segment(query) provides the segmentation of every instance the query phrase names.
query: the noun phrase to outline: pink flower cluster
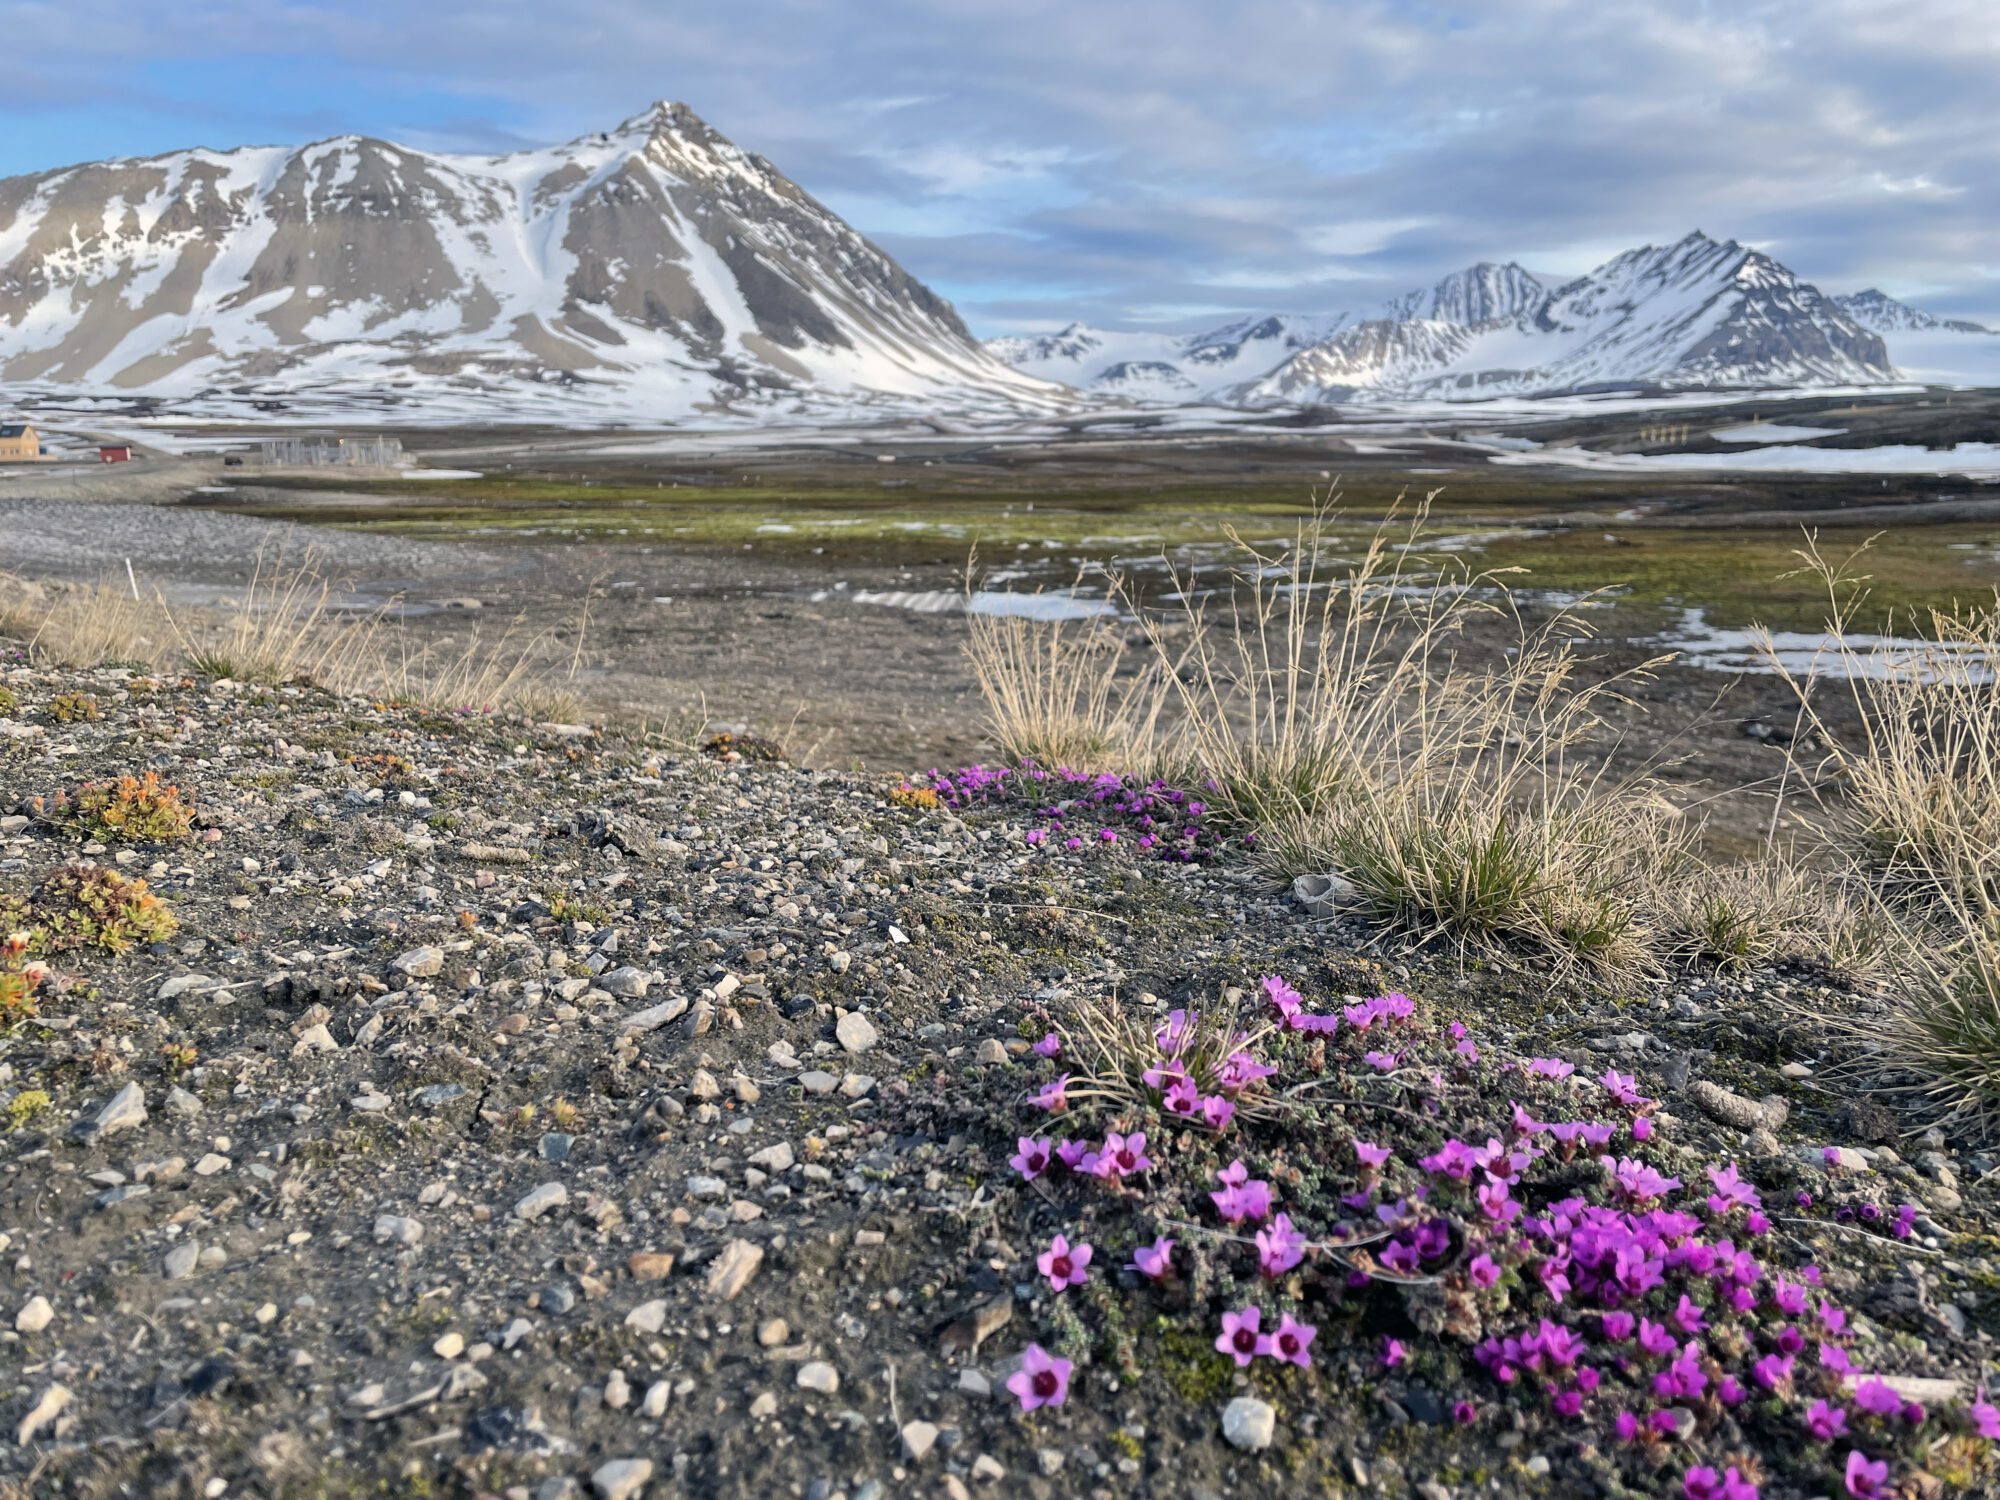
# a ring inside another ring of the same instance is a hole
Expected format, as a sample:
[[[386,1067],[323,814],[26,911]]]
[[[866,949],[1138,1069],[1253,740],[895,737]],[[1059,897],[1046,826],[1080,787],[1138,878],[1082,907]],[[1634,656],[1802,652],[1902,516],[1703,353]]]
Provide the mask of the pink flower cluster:
[[[1309,1368],[1318,1328],[1304,1317],[1314,1299],[1421,1294],[1463,1308],[1474,1361],[1498,1387],[1543,1404],[1554,1417],[1646,1450],[1635,1471],[1654,1474],[1662,1445],[1789,1422],[1798,1442],[1777,1448],[1810,1468],[1825,1450],[1819,1486],[1843,1486],[1851,1500],[1892,1495],[1899,1458],[1954,1432],[2000,1441],[2000,1412],[1983,1394],[1954,1413],[1933,1413],[1855,1368],[1846,1313],[1823,1293],[1817,1265],[1780,1266],[1766,1257],[1772,1226],[1762,1194],[1733,1161],[1706,1165],[1694,1187],[1647,1158],[1652,1104],[1632,1077],[1610,1069],[1588,1084],[1561,1058],[1485,1064],[1457,1025],[1444,1038],[1414,1024],[1415,1006],[1402,994],[1346,1004],[1338,1016],[1309,1015],[1300,992],[1274,975],[1261,985],[1285,1032],[1338,1038],[1358,1101],[1391,1101],[1429,1149],[1351,1138],[1352,1191],[1333,1190],[1334,1218],[1312,1237],[1292,1219],[1323,1178],[1254,1174],[1243,1153],[1202,1186],[1218,1222],[1211,1258],[1239,1255],[1234,1284],[1267,1288],[1222,1310],[1214,1348],[1243,1369],[1259,1359]],[[1201,1115],[1175,1103],[1177,1092],[1225,1102],[1278,1072],[1190,1012],[1174,1011],[1154,1034],[1157,1059],[1145,1077],[1167,1115]],[[1100,1147],[1023,1136],[1013,1165],[1030,1178],[1058,1162],[1116,1185],[1152,1168],[1144,1132],[1111,1132]],[[1739,1464],[1690,1462],[1677,1476],[1682,1500],[1757,1500],[1759,1485]],[[1037,1266],[1057,1293],[1086,1282],[1092,1247],[1056,1236]],[[1131,1250],[1130,1269],[1154,1282],[1173,1276],[1176,1241],[1163,1235]],[[1465,1100],[1484,1100],[1491,1122],[1457,1136],[1422,1127]],[[1421,1347],[1385,1336],[1378,1359],[1391,1372],[1427,1358]],[[1062,1399],[1039,1394],[1053,1376],[1044,1370],[1038,1386],[1014,1388],[1026,1410]],[[1588,1096],[1609,1118],[1553,1119]],[[1310,1185],[1287,1209],[1273,1180]],[[1396,1057],[1367,1044],[1400,1025]],[[1917,1212],[1907,1204],[1883,1232],[1909,1231]],[[1398,1069],[1378,1077],[1352,1068],[1370,1058]],[[1456,1421],[1480,1420],[1474,1402],[1456,1401]],[[1315,1046],[1311,1066],[1340,1067]],[[1259,1113],[1256,1133],[1286,1126]],[[1144,1179],[1171,1192],[1169,1175]]]
[[[1111,773],[1084,773],[1065,768],[1051,770],[1029,763],[1016,767],[969,766],[947,774],[933,769],[923,783],[953,810],[1007,802],[1028,803],[1035,823],[1022,834],[1027,847],[1059,847],[1072,853],[1121,845],[1121,833],[1143,854],[1185,863],[1211,859],[1223,851],[1229,841],[1226,825],[1201,796],[1157,779],[1145,782]],[[1243,831],[1238,841],[1254,845],[1254,832]]]

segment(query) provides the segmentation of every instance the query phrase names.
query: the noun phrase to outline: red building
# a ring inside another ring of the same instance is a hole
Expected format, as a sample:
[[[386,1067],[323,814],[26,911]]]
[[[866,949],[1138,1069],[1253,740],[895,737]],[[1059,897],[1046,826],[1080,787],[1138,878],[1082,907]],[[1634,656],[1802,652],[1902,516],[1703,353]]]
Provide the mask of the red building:
[[[132,461],[132,449],[127,445],[100,445],[99,450],[100,463],[108,464]]]

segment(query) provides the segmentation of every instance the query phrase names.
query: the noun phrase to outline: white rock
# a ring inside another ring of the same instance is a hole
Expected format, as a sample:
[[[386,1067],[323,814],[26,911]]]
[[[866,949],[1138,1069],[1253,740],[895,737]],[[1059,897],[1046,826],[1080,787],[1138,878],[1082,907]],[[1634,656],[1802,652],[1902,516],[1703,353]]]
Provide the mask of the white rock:
[[[841,1017],[836,1025],[836,1035],[841,1045],[848,1053],[857,1055],[867,1052],[877,1044],[879,1035],[874,1025],[863,1015],[858,1012],[850,1012]]]
[[[185,1279],[192,1275],[197,1265],[200,1251],[198,1245],[192,1241],[185,1241],[167,1253],[164,1262],[164,1274],[167,1280],[177,1281]]]
[[[566,1187],[561,1182],[551,1182],[540,1185],[522,1197],[513,1207],[513,1217],[531,1222],[551,1210],[565,1205],[569,1199]]]
[[[1234,1446],[1245,1451],[1262,1451],[1271,1445],[1275,1431],[1275,1411],[1269,1404],[1255,1397],[1239,1397],[1229,1402],[1223,1413],[1222,1424],[1225,1437]]]
[[[652,1476],[653,1463],[646,1459],[621,1459],[607,1462],[592,1473],[591,1482],[600,1500],[631,1500],[642,1491]]]
[[[30,1298],[17,1313],[14,1324],[17,1331],[35,1335],[47,1328],[54,1318],[53,1308],[44,1296],[37,1295]]]
[[[455,1359],[464,1351],[465,1341],[464,1336],[456,1331],[448,1331],[437,1339],[433,1345],[433,1351],[439,1358],[447,1360]]]
[[[626,1326],[647,1334],[658,1334],[664,1326],[668,1305],[664,1299],[655,1299],[640,1304],[631,1310],[624,1321]]]
[[[757,1152],[749,1158],[751,1164],[775,1176],[790,1170],[795,1160],[793,1148],[788,1142],[781,1142]]]
[[[603,1403],[612,1410],[622,1410],[629,1402],[631,1393],[629,1383],[622,1370],[613,1370],[605,1382],[603,1389]]]
[[[649,1386],[641,1402],[641,1413],[649,1419],[657,1419],[664,1415],[669,1402],[670,1386],[666,1380],[659,1380]]]
[[[43,1427],[53,1422],[70,1403],[73,1395],[67,1387],[58,1383],[48,1387],[17,1426],[16,1445],[26,1446]]]
[[[831,1364],[824,1361],[808,1361],[800,1366],[796,1378],[798,1387],[831,1396],[838,1391],[840,1383],[838,1373]]]
[[[905,1454],[911,1462],[921,1462],[935,1446],[939,1433],[937,1426],[927,1421],[915,1420],[905,1424],[901,1430],[901,1438]]]

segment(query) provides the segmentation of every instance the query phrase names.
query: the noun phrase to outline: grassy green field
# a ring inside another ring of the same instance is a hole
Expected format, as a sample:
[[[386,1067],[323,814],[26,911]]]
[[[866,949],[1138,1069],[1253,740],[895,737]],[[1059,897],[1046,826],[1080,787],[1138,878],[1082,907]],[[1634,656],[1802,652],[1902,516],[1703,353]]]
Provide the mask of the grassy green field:
[[[1231,530],[1256,542],[1279,542],[1310,517],[1332,485],[1309,475],[962,473],[924,470],[918,478],[868,482],[820,473],[804,478],[752,474],[733,482],[581,482],[523,475],[459,480],[369,482],[366,493],[310,481],[266,483],[226,509],[427,538],[574,540],[605,544],[749,548],[779,556],[912,564],[962,563],[975,549],[989,564],[1038,555],[1070,561],[1143,558],[1226,544]],[[1715,624],[1815,628],[1824,617],[1824,593],[1816,580],[1795,575],[1804,527],[1727,525],[1730,492],[1698,483],[1462,473],[1435,476],[1377,469],[1340,478],[1339,531],[1355,548],[1399,499],[1439,485],[1430,533],[1471,566],[1525,569],[1519,584],[1571,594],[1608,589],[1622,605],[1649,610],[1702,606]],[[1871,621],[1886,613],[1990,601],[2000,581],[2000,525],[1953,524],[1894,528],[1818,527],[1821,549],[1837,557],[1876,539],[1858,570],[1871,577]],[[1631,523],[1624,512],[1648,503],[1695,506],[1717,524],[1667,527]],[[1741,509],[1818,503],[1811,490],[1767,486],[1742,492]]]

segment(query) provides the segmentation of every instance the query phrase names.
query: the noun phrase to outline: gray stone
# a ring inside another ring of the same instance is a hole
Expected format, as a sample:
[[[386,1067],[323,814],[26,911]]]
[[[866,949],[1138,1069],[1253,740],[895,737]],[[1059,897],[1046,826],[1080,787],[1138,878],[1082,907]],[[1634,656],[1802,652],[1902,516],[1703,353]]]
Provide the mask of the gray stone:
[[[199,1246],[192,1241],[186,1241],[174,1247],[164,1258],[164,1277],[171,1281],[185,1280],[195,1272],[199,1256]]]
[[[1331,918],[1357,902],[1359,894],[1352,882],[1337,874],[1301,874],[1292,883],[1292,896],[1310,917],[1318,919]]]
[[[669,1304],[663,1299],[653,1299],[638,1305],[625,1318],[625,1325],[648,1335],[658,1334],[664,1326]]]
[[[393,967],[405,975],[416,978],[437,976],[442,970],[445,959],[445,952],[437,946],[425,945],[408,951],[398,956],[393,962]]]
[[[71,1133],[82,1139],[92,1140],[135,1128],[145,1123],[148,1117],[142,1088],[135,1082],[124,1086],[103,1106],[96,1116],[73,1127]]]
[[[376,1217],[373,1227],[373,1236],[377,1243],[391,1243],[404,1246],[414,1246],[423,1239],[424,1227],[420,1221],[411,1217],[387,1214],[381,1214]]]
[[[651,977],[645,972],[632,966],[624,966],[610,971],[598,977],[597,986],[617,998],[626,999],[643,998],[647,992]]]
[[[1237,1397],[1227,1405],[1221,1418],[1224,1436],[1233,1446],[1245,1451],[1260,1451],[1269,1448],[1275,1435],[1275,1411],[1269,1404],[1256,1397]]]

